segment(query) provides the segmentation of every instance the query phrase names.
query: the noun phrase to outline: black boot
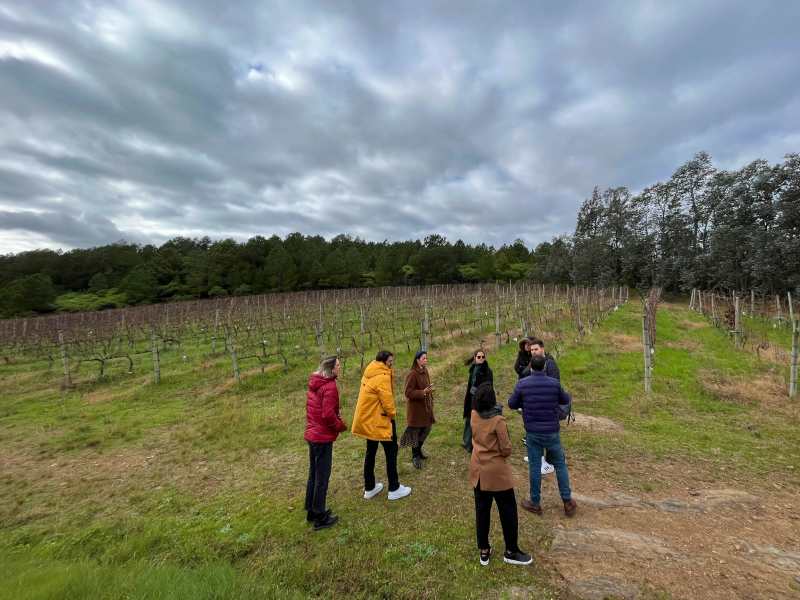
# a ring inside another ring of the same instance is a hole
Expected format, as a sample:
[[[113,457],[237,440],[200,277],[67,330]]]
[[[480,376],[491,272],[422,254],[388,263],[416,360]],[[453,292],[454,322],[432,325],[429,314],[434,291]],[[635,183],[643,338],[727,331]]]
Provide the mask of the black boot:
[[[412,447],[412,462],[413,466],[417,469],[422,469],[423,464],[422,463],[422,458],[421,454],[420,449],[416,447]]]
[[[321,518],[315,521],[313,527],[315,531],[331,527],[338,522],[338,516],[334,515],[329,511],[326,511]]]
[[[307,522],[311,523],[315,522],[321,518],[323,518],[328,515],[337,516],[332,513],[331,509],[328,509],[320,515],[316,513],[312,510],[307,511]]]

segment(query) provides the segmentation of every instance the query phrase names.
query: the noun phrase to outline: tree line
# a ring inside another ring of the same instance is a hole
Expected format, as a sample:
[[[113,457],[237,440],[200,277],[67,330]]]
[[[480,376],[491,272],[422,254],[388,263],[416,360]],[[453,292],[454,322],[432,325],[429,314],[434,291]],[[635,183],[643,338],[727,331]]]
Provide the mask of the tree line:
[[[634,195],[625,187],[609,188],[602,192],[597,188],[582,205],[578,214],[575,232],[570,241],[572,265],[570,271],[572,280],[587,284],[622,283],[639,288],[660,287],[669,292],[685,292],[693,288],[770,293],[797,291],[800,284],[800,154],[788,154],[782,163],[771,166],[766,160],[756,160],[735,171],[718,170],[708,154],[701,152],[678,168],[667,182],[657,182]]]
[[[669,292],[682,292],[694,287],[706,289],[754,289],[765,292],[796,290],[800,284],[800,154],[789,154],[780,165],[757,159],[737,171],[717,170],[703,151],[679,167],[668,181],[652,185],[633,195],[626,187],[598,188],[582,203],[573,235],[563,235],[530,250],[520,238],[499,248],[448,241],[436,233],[420,241],[370,242],[342,234],[330,240],[294,232],[285,238],[256,236],[246,241],[174,238],[160,246],[123,243],[70,251],[38,250],[0,257],[0,317],[60,310],[86,310],[163,301],[296,290],[469,282],[532,280],[549,283],[609,286],[621,284],[642,288],[658,286]]]

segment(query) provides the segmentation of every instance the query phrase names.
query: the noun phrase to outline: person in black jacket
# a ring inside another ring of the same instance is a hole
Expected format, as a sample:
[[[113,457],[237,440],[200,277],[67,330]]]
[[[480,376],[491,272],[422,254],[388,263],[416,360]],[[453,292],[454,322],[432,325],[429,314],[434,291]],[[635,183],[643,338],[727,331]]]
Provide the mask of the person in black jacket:
[[[529,365],[531,357],[530,345],[531,339],[526,337],[519,340],[519,351],[514,365],[514,369],[518,377],[521,378],[526,368],[529,369]]]
[[[530,338],[529,345],[531,358],[534,356],[543,356],[545,359],[545,374],[560,381],[560,372],[556,362],[552,355],[546,352],[545,349],[544,341],[538,338]],[[526,367],[521,373],[520,378],[531,375],[531,370],[530,365],[526,365]]]
[[[464,427],[462,439],[462,445],[467,452],[472,453],[472,435],[470,419],[472,410],[475,409],[475,394],[479,386],[486,382],[493,384],[493,374],[486,358],[486,352],[482,349],[478,349],[473,352],[471,357],[465,361],[465,365],[469,367],[469,376],[464,401],[463,415],[464,421]]]

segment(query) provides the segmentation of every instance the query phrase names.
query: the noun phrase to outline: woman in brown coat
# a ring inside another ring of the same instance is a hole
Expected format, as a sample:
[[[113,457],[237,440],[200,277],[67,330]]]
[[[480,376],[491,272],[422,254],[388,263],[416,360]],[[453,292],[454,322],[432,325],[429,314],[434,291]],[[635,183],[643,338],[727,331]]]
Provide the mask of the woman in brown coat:
[[[415,356],[412,366],[406,378],[405,387],[405,396],[407,400],[407,427],[400,441],[401,447],[412,446],[412,462],[415,468],[421,469],[423,460],[428,457],[422,452],[422,446],[429,433],[435,420],[433,412],[433,386],[430,381],[430,377],[427,367],[428,356],[426,351],[418,351]]]
[[[490,528],[491,509],[493,500],[497,504],[505,542],[504,563],[525,565],[532,564],[533,558],[518,547],[518,523],[512,471],[506,459],[511,453],[511,444],[506,423],[491,384],[487,382],[480,385],[475,393],[476,409],[471,411],[472,442],[473,446],[469,474],[470,484],[474,489],[477,539],[481,565],[488,565],[491,554],[491,548],[488,537]]]

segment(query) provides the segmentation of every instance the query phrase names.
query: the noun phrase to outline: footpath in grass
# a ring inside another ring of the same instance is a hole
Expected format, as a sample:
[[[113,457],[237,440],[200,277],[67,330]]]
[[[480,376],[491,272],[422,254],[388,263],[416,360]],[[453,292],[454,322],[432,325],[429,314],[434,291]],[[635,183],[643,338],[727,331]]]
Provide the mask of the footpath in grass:
[[[631,302],[582,339],[565,345],[559,360],[564,385],[574,396],[579,419],[562,432],[580,512],[574,520],[563,517],[551,475],[544,479],[543,518],[520,511],[520,544],[537,559],[533,568],[512,567],[497,559],[503,543],[495,512],[490,536],[497,553],[489,568],[479,566],[474,537],[474,505],[467,481],[468,457],[460,447],[466,369],[461,363],[479,340],[459,337],[430,352],[430,364],[437,387],[436,424],[425,448],[430,457],[422,471],[413,470],[407,449],[400,450],[400,482],[413,487],[412,496],[397,502],[361,498],[364,443],[345,432],[335,446],[329,503],[342,520],[331,530],[312,532],[302,511],[308,457],[303,433],[307,368],[249,373],[242,385],[231,385],[225,356],[185,365],[154,387],[145,376],[114,373],[104,382],[84,385],[62,397],[56,375],[31,379],[24,373],[3,371],[0,405],[0,574],[4,578],[0,598],[214,598],[337,597],[367,598],[516,597],[556,598],[636,595],[641,598],[704,597],[788,597],[800,531],[787,506],[797,505],[799,459],[797,405],[780,393],[780,369],[752,354],[736,351],[726,336],[680,305],[663,305],[659,311],[653,395],[643,395],[639,305]],[[505,400],[517,379],[512,369],[516,344],[488,351],[499,399]],[[514,449],[511,460],[516,477],[518,501],[528,493],[521,418],[507,413]],[[359,382],[357,365],[349,364],[339,380],[344,417],[350,424]],[[404,353],[397,356],[396,383],[399,429],[405,425],[401,383],[412,357]],[[375,472],[385,482],[381,452]]]

